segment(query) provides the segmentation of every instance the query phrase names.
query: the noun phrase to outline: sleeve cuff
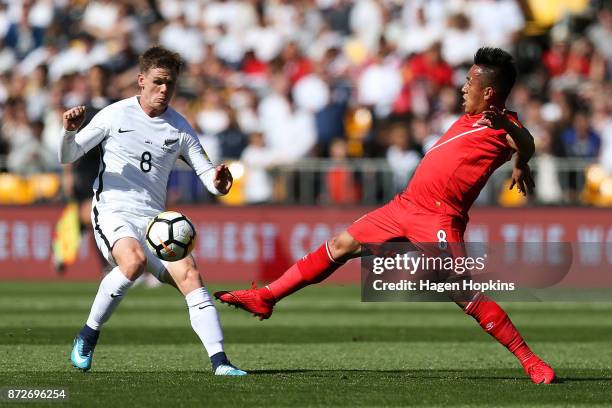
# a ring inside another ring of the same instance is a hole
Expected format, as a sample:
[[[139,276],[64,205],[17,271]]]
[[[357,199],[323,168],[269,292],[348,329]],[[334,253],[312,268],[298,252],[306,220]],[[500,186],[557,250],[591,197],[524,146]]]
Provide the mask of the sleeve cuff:
[[[63,135],[72,136],[77,134],[78,132],[78,130],[70,131],[63,128],[62,127],[62,131]]]

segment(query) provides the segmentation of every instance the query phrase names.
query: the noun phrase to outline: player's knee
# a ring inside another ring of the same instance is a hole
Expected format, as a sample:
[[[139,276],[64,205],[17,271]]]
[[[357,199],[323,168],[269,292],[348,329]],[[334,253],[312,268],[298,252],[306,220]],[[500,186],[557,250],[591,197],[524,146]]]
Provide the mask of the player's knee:
[[[124,257],[123,262],[118,266],[121,270],[128,279],[133,280],[139,277],[143,273],[145,269],[147,264],[147,260],[145,255],[142,250],[140,251],[133,251]]]
[[[122,273],[130,280],[134,280],[140,276],[145,270],[147,263],[147,258],[142,248],[136,239],[129,237],[118,240],[113,246],[112,253],[113,257]]]
[[[189,266],[184,271],[181,275],[181,279],[177,282],[179,289],[182,293],[186,295],[196,289],[202,287],[202,281],[199,272],[196,268]]]
[[[201,282],[200,275],[198,270],[192,267],[188,267],[185,274],[185,279],[186,283],[199,285]]]
[[[345,231],[332,238],[328,242],[328,246],[332,256],[336,260],[341,262],[357,254],[361,247],[360,243],[355,240],[348,232]]]

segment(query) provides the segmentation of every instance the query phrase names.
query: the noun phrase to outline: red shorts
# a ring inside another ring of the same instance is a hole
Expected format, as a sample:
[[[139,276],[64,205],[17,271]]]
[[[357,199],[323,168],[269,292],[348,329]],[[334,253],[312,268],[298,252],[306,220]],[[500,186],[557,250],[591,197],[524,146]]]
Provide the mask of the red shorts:
[[[347,230],[352,237],[360,243],[381,243],[401,239],[408,239],[412,244],[422,248],[430,248],[435,244],[440,244],[451,243],[450,248],[453,256],[461,256],[464,239],[465,223],[461,219],[444,214],[439,214],[427,211],[403,199],[399,195],[387,204],[365,215],[354,222]]]

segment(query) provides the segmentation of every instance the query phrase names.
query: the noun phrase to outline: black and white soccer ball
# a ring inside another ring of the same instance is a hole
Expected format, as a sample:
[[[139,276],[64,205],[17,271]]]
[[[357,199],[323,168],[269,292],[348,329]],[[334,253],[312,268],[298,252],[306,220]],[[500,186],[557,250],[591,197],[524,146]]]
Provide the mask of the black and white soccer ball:
[[[178,212],[171,211],[167,211],[159,214],[152,219],[149,223],[146,230],[146,242],[151,252],[161,259],[167,261],[172,262],[180,260],[186,257],[192,250],[195,242],[196,232],[192,222],[184,215]]]

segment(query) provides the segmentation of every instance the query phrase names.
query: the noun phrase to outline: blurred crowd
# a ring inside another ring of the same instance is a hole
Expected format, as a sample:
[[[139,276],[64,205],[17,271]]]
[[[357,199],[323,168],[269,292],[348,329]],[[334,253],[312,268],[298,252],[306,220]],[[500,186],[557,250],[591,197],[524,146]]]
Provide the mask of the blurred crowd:
[[[483,45],[501,47],[515,55],[520,77],[508,105],[534,134],[539,159],[539,201],[550,203],[561,202],[565,182],[558,177],[559,158],[582,158],[601,165],[602,174],[612,175],[612,106],[610,78],[612,71],[612,9],[608,3],[593,2],[577,14],[562,17],[551,27],[535,31],[530,27],[528,1],[502,0],[149,0],[0,0],[0,154],[2,171],[21,174],[38,173],[60,168],[56,157],[63,109],[81,104],[88,106],[90,115],[114,101],[136,94],[137,55],[155,43],[179,52],[185,61],[173,106],[191,121],[212,159],[237,159],[248,169],[244,193],[246,202],[267,202],[275,190],[268,169],[310,157],[326,157],[337,163],[360,157],[386,158],[393,171],[395,189],[402,190],[424,153],[462,112],[460,90],[476,50]],[[347,203],[359,191],[358,181],[341,171],[331,172],[327,181],[338,186],[328,199]],[[569,188],[577,189],[576,181],[569,181]]]

